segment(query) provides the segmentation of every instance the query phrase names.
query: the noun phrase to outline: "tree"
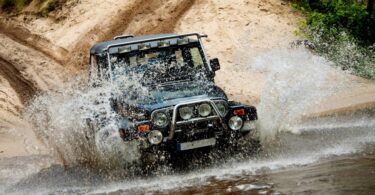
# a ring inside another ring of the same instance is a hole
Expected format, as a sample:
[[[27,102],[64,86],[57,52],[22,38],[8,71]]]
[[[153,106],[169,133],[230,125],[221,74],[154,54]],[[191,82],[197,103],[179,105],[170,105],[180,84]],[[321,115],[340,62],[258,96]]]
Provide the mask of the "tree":
[[[373,9],[374,7],[373,8],[374,4],[374,0],[368,0],[367,7],[367,11],[370,17],[372,16]]]

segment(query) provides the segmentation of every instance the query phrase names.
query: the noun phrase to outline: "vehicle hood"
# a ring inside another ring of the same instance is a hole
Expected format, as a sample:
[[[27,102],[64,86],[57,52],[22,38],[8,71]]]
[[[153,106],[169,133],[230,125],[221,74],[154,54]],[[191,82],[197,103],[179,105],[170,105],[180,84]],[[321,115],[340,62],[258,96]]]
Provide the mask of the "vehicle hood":
[[[139,109],[151,112],[157,109],[172,106],[181,103],[198,100],[211,99],[227,99],[227,97],[223,90],[212,83],[194,82],[186,82],[184,83],[173,83],[166,85],[149,87],[147,93],[142,95],[137,96],[133,98],[130,105]]]

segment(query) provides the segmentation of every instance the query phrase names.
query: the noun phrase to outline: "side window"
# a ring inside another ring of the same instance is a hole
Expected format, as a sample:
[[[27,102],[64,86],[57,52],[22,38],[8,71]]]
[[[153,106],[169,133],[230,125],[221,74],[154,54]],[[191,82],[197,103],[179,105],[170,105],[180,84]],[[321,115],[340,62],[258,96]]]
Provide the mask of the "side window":
[[[197,47],[193,47],[195,48],[190,48],[190,51],[192,59],[194,66],[194,68],[201,67],[202,67],[203,63],[203,60],[199,50]]]

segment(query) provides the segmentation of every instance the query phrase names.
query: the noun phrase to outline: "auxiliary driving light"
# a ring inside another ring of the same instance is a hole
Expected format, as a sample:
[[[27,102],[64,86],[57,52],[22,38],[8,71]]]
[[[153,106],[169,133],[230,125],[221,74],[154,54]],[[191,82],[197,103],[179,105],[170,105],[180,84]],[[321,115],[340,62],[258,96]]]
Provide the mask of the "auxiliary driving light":
[[[178,39],[177,42],[178,45],[185,45],[189,43],[189,39]]]
[[[131,46],[126,46],[122,47],[119,47],[118,49],[118,53],[122,54],[123,53],[127,53],[131,52],[132,49]]]
[[[158,45],[159,48],[169,47],[170,46],[170,42],[168,41],[166,42],[159,42]]]
[[[157,130],[154,130],[150,132],[147,137],[149,142],[154,145],[157,145],[161,143],[163,139],[163,136],[161,132]]]
[[[149,44],[143,43],[145,44],[142,44],[138,45],[138,49],[141,50],[146,50],[151,48],[151,45]]]
[[[185,120],[186,120],[190,119],[193,115],[193,108],[188,106],[183,107],[179,108],[179,113],[181,118]]]
[[[236,116],[234,116],[230,118],[228,122],[228,126],[233,130],[237,130],[241,129],[243,125],[243,121],[240,117]]]
[[[199,115],[203,116],[204,117],[208,116],[211,112],[212,110],[210,105],[206,103],[204,103],[200,105],[198,109]]]

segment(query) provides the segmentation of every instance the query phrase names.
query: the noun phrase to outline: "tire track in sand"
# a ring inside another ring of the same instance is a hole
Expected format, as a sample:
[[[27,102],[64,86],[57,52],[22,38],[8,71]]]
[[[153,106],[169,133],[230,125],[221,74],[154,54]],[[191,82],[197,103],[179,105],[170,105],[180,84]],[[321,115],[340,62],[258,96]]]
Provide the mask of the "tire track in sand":
[[[23,77],[21,72],[16,68],[9,62],[1,57],[0,58],[0,75],[2,75],[8,81],[11,86],[16,92],[21,101],[24,105],[28,102],[37,91],[37,87],[31,82]]]
[[[48,40],[41,36],[32,33],[27,29],[13,22],[5,20],[4,18],[0,18],[0,32],[15,41],[24,45],[40,52],[57,62],[63,65],[69,53],[66,49],[57,46],[53,44]]]

